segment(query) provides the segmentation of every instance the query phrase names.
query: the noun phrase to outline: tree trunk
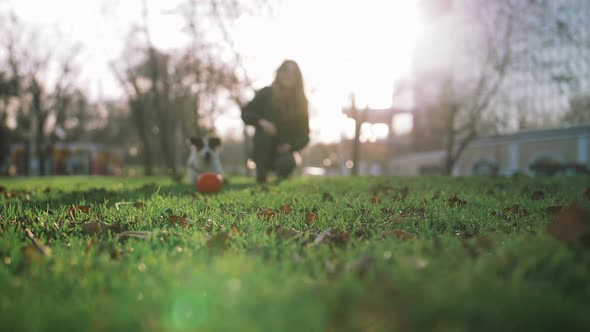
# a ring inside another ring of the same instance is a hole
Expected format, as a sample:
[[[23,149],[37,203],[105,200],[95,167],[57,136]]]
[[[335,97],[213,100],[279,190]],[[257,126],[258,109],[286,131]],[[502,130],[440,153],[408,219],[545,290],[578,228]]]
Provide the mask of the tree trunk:
[[[356,177],[359,173],[360,137],[360,133],[362,124],[362,120],[357,108],[353,96],[352,107],[351,112],[355,121],[355,133],[352,146],[351,157],[353,164],[351,170],[351,175]]]
[[[150,148],[144,118],[142,112],[142,104],[138,101],[131,101],[130,99],[129,104],[132,114],[136,128],[141,144],[141,150],[144,169],[144,174],[147,176],[153,176],[153,161]]]
[[[42,145],[44,141],[43,136],[43,130],[46,116],[43,113],[41,106],[41,91],[36,79],[33,79],[31,90],[32,96],[32,110],[33,116],[36,120],[36,124],[33,129],[35,131],[33,137],[33,146],[31,146],[32,152],[32,156],[37,158],[37,170],[30,169],[29,175],[33,171],[38,172],[38,175],[45,176],[45,169],[44,164],[45,156],[44,149]]]
[[[154,49],[150,47],[149,51],[150,61],[150,76],[152,87],[152,96],[154,100],[153,104],[158,117],[160,124],[159,140],[162,152],[167,168],[167,173],[174,178],[176,177],[176,167],[174,157],[174,148],[170,143],[170,137],[171,133],[167,111],[162,97],[158,88],[158,84],[161,78],[165,81],[165,78],[160,76],[158,68],[158,63]],[[163,81],[165,88],[167,88],[167,83]]]

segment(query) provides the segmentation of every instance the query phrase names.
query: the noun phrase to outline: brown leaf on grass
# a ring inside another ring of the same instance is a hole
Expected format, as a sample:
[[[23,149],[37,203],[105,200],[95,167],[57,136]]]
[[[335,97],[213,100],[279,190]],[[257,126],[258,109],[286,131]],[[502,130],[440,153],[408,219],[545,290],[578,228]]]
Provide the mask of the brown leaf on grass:
[[[410,233],[407,232],[402,230],[389,230],[381,233],[380,237],[383,239],[391,238],[393,237],[403,241],[409,240],[414,238],[415,236]]]
[[[537,190],[538,191],[534,191],[531,195],[531,199],[534,200],[542,200],[544,198],[545,194],[543,191]]]
[[[229,243],[230,238],[229,234],[226,232],[220,232],[222,233],[217,233],[207,240],[206,247],[210,250],[224,250],[228,248],[230,243],[230,241]]]
[[[359,277],[360,278],[364,278],[374,265],[375,259],[370,255],[363,255],[352,262],[350,266],[350,270],[356,273]]]
[[[456,207],[457,206],[464,206],[467,202],[464,200],[458,197],[459,196],[455,193],[447,199],[447,203],[452,206]]]
[[[544,209],[545,213],[550,215],[553,216],[560,212],[563,208],[563,206],[559,206],[561,205],[557,206],[550,206]]]
[[[275,210],[271,209],[264,209],[257,214],[259,218],[265,220],[269,220],[273,218],[277,215],[277,212]]]
[[[309,227],[310,226],[315,222],[318,220],[318,216],[315,214],[311,212],[307,212],[305,218],[306,223]]]
[[[437,200],[441,195],[443,193],[439,190],[435,192],[432,197],[432,200]]]
[[[288,239],[304,234],[303,232],[290,228],[285,228],[281,226],[274,226],[276,227],[269,228],[267,231],[267,235],[271,236],[273,233],[277,238]]]
[[[279,209],[281,212],[287,215],[291,214],[293,210],[289,204],[284,204],[286,205],[282,205]]]
[[[32,248],[28,248],[26,247],[22,250],[26,250],[30,253],[33,248],[37,251],[37,253],[43,256],[52,256],[52,249],[42,244],[34,235],[31,231],[30,229],[26,228],[25,231],[26,236],[31,240],[32,244],[29,246],[27,246]]]
[[[102,233],[104,233],[108,231],[110,227],[109,225],[100,221],[97,221],[93,222],[87,222],[82,224],[82,232],[87,235],[92,235]]]
[[[86,205],[72,205],[69,210],[68,212],[68,216],[71,218],[73,218],[82,213],[88,214],[90,211],[90,206]]]
[[[334,200],[333,196],[329,193],[327,192],[323,192],[322,195],[322,202],[333,202]]]
[[[340,245],[344,245],[348,242],[349,236],[348,232],[342,231],[332,228],[325,230],[319,234],[315,239],[313,243],[315,244],[324,243]]]
[[[190,222],[185,218],[181,216],[175,215],[169,215],[168,218],[169,222],[174,225],[189,226],[190,224]]]
[[[546,226],[546,231],[555,238],[563,242],[570,244],[580,241],[584,242],[590,238],[590,211],[578,204],[572,204],[554,217],[551,223]]]
[[[371,203],[375,204],[379,204],[381,202],[381,198],[378,196],[373,196],[371,199]]]

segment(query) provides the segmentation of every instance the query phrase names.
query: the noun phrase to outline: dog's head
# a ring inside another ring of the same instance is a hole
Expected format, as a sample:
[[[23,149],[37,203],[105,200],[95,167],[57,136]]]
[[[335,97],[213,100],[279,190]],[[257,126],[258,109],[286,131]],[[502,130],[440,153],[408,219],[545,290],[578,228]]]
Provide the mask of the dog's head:
[[[221,144],[221,138],[214,136],[207,136],[203,137],[191,137],[190,141],[192,145],[192,150],[199,158],[206,162],[209,162],[214,154],[217,153],[217,150]]]

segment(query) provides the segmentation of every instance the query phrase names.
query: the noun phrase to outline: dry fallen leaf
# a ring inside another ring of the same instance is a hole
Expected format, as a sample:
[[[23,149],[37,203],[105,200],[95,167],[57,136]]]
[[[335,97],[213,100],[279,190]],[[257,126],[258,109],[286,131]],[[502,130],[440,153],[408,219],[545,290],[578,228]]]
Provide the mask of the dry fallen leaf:
[[[448,203],[452,206],[463,206],[467,203],[465,202],[467,201],[460,199],[456,193],[450,197],[448,198],[447,203]]]
[[[415,236],[405,231],[401,230],[389,230],[381,233],[381,238],[384,239],[394,237],[400,240],[408,240],[414,238]]]
[[[72,205],[69,210],[68,215],[70,218],[74,218],[76,216],[80,213],[83,213],[88,214],[90,211],[90,206],[86,205]]]
[[[324,243],[333,243],[338,245],[342,245],[346,244],[349,238],[349,234],[343,230],[342,232],[334,228],[330,228],[325,230],[318,235],[315,239],[313,243],[315,244]]]
[[[272,209],[264,209],[258,213],[258,216],[260,219],[269,220],[275,217],[277,213]]]
[[[566,243],[571,244],[580,241],[587,241],[590,237],[590,211],[578,204],[572,204],[554,217],[551,223],[547,225],[546,231],[555,238]]]
[[[286,205],[282,205],[279,209],[282,213],[287,214],[287,215],[292,213],[292,209],[290,205],[288,204],[284,204]]]
[[[184,217],[176,215],[169,215],[168,218],[169,222],[174,225],[189,226],[190,224]]]
[[[311,226],[314,222],[318,220],[318,216],[315,214],[311,212],[307,212],[305,218],[306,224],[309,226]]]

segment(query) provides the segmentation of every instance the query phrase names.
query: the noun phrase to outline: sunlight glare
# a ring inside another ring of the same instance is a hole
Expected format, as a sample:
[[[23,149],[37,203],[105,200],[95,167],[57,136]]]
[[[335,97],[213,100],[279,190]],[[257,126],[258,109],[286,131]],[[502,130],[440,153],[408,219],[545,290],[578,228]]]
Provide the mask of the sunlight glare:
[[[282,2],[283,6],[277,9],[274,18],[244,17],[234,27],[237,48],[242,52],[245,66],[255,79],[255,85],[260,88],[270,82],[278,65],[286,58],[294,59],[301,65],[311,106],[319,111],[311,116],[311,127],[318,132],[315,136],[319,141],[328,142],[338,141],[343,136],[351,136],[354,132],[354,121],[352,127],[341,118],[341,107],[348,107],[350,93],[355,93],[358,107],[384,108],[391,107],[394,87],[399,80],[405,79],[411,74],[413,51],[422,29],[416,0],[392,1],[373,0],[363,1],[327,1],[299,0]]]

